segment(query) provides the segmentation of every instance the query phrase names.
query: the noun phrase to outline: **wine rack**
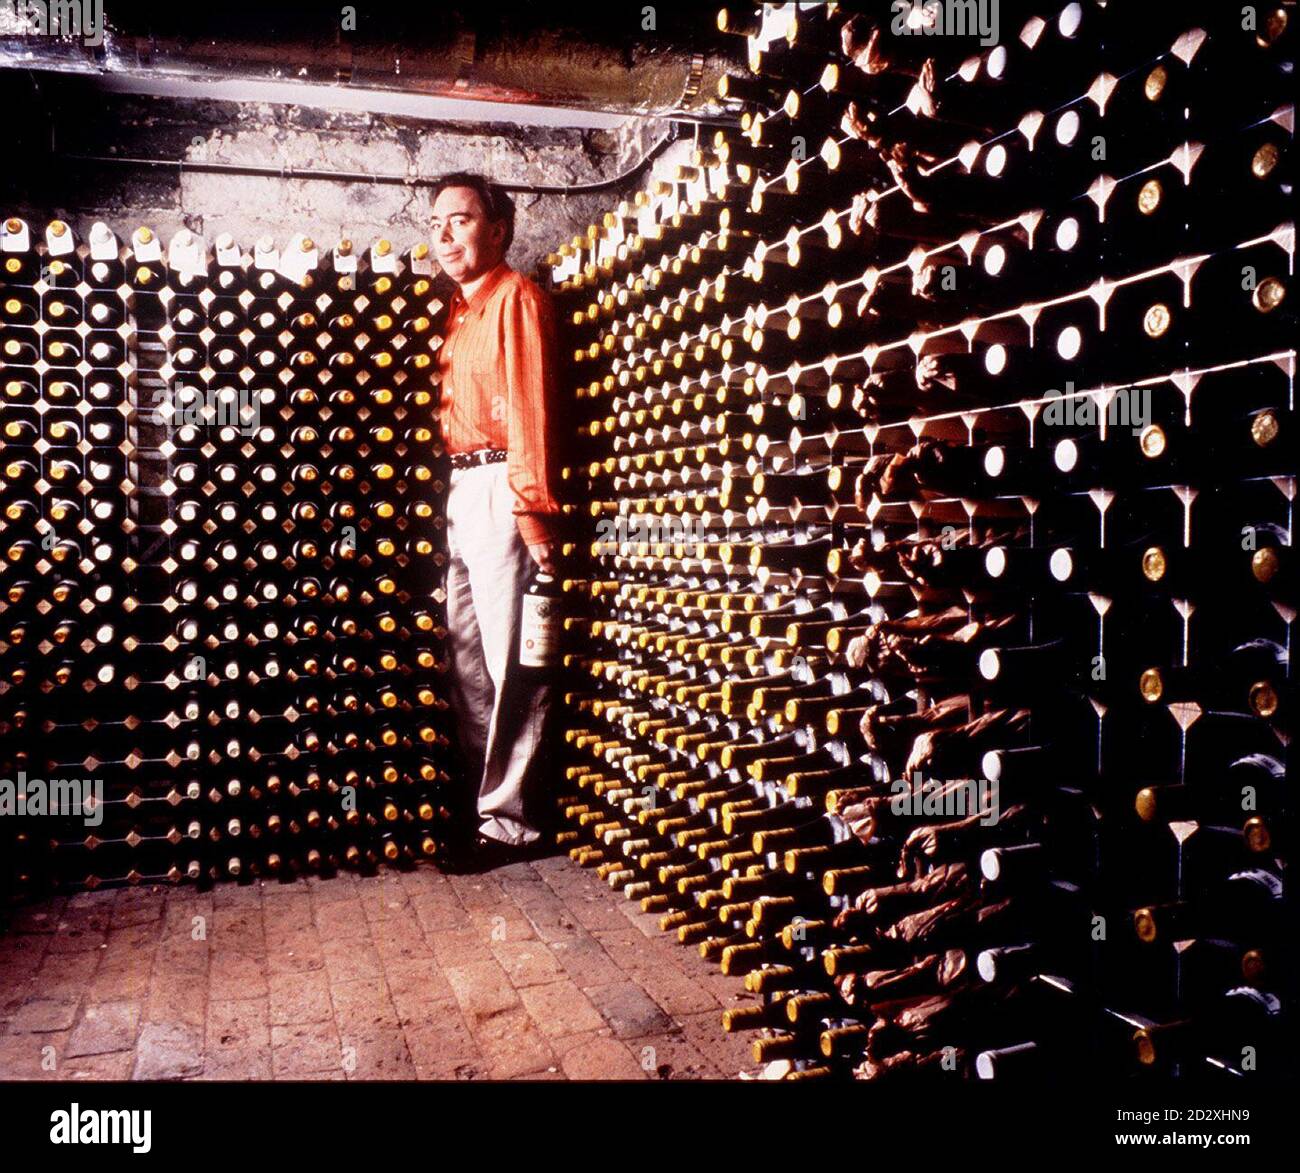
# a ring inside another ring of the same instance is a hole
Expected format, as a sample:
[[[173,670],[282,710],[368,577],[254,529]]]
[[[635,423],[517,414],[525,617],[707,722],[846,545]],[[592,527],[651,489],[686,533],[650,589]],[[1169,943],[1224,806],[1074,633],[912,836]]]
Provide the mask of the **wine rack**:
[[[753,1031],[753,1057],[770,1079],[1046,1079],[1083,1072],[1112,1078],[1267,1079],[1285,1072],[1280,1000],[1293,593],[1295,316],[1286,295],[1293,268],[1293,4],[1262,6],[1255,23],[1219,6],[1122,5],[1085,0],[1006,24],[991,47],[827,5],[722,10],[749,67],[719,86],[739,125],[699,141],[693,156],[550,256],[554,289],[572,333],[578,454],[566,472],[588,525],[589,563],[566,584],[574,646],[567,658],[568,762],[560,803],[569,853],[757,996],[724,1014],[724,1029]]]
[[[165,246],[146,226],[125,245],[101,222],[80,242],[70,225],[55,220],[40,237],[24,220],[3,223],[0,283],[0,542],[0,763],[11,801],[24,790],[24,805],[3,820],[6,890],[22,897],[56,886],[249,879],[412,864],[438,854],[451,809],[442,591],[442,455],[436,440],[434,377],[439,302],[425,244],[399,255],[382,239],[358,257],[346,240],[327,253],[299,232],[281,250],[264,238],[249,253],[223,235],[212,248],[186,230]]]

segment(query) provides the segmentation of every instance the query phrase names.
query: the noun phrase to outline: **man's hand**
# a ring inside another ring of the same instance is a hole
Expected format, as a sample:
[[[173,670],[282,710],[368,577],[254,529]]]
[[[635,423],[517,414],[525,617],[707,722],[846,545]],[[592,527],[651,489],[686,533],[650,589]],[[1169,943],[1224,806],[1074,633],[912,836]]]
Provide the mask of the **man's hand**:
[[[553,544],[548,542],[528,546],[528,552],[543,573],[553,574],[555,570],[553,560]]]

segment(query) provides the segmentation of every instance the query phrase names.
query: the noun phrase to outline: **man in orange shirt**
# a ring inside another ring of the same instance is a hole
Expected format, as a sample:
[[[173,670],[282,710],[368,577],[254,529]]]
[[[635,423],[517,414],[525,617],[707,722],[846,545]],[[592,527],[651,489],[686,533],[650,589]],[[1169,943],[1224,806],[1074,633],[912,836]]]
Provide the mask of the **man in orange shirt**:
[[[522,597],[536,569],[552,573],[559,506],[554,496],[555,322],[547,294],[504,262],[514,231],[514,204],[502,189],[480,176],[456,172],[437,181],[432,192],[432,242],[436,260],[458,288],[451,299],[438,363],[441,390],[439,414],[443,442],[453,461],[447,505],[448,540],[447,614],[452,667],[452,701],[472,785],[476,785],[478,829],[473,861],[480,867],[535,853],[542,839],[531,807],[554,690],[544,676],[520,670],[518,652]]]

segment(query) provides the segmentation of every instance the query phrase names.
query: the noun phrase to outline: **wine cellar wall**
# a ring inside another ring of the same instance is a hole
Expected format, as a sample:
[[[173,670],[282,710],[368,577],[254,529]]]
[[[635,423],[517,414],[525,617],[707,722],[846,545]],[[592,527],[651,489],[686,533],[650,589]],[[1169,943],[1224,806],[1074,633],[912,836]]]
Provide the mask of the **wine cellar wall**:
[[[744,38],[751,73],[721,83],[741,126],[698,136],[695,156],[552,255],[555,294],[573,334],[578,456],[567,471],[587,527],[589,566],[571,580],[563,840],[574,857],[760,998],[725,1015],[726,1030],[752,1032],[754,1058],[772,1078],[1035,1078],[1084,1073],[1118,1077],[1271,1078],[1289,1069],[1281,1034],[1285,933],[1282,921],[1293,594],[1294,454],[1293,6],[1148,5],[1088,1],[1006,24],[996,46],[817,5],[723,10],[718,27]]]
[[[264,239],[249,253],[221,237],[212,256],[201,239],[183,231],[167,247],[146,227],[124,247],[102,222],[79,244],[69,224],[54,220],[40,237],[24,220],[8,219],[0,239],[0,378],[4,390],[0,434],[0,774],[6,781],[4,886],[19,897],[59,886],[269,877],[409,863],[437,852],[449,810],[441,600],[441,454],[434,437],[432,372],[438,310],[426,244],[399,258],[385,239],[360,259],[344,241],[326,259],[300,232],[281,251]]]
[[[645,187],[548,257],[544,271],[564,332],[563,437],[563,756],[547,779],[562,850],[744,989],[720,1029],[750,1038],[756,1073],[767,1079],[1271,1081],[1295,1072],[1283,1040],[1292,970],[1287,963],[1295,425],[1293,5],[1053,3],[1030,16],[1021,5],[773,5],[725,8],[716,19],[738,62],[687,144],[667,136]],[[6,903],[101,886],[263,881],[430,864],[445,868],[465,793],[448,706],[444,600],[446,459],[438,443],[437,355],[446,295],[426,244],[320,247],[300,231],[254,242],[49,221],[10,215],[0,223],[0,891]],[[1001,14],[992,37],[940,26],[969,7]]]

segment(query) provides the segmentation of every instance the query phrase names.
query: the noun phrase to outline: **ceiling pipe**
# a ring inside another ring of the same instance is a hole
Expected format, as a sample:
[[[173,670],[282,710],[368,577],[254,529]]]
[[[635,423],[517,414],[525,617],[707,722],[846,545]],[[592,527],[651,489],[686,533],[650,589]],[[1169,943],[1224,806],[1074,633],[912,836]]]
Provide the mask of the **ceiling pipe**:
[[[328,90],[338,86],[492,102],[603,111],[614,114],[674,117],[723,113],[716,97],[718,79],[736,67],[722,55],[691,52],[674,46],[617,48],[582,40],[577,34],[543,30],[524,38],[505,34],[482,37],[464,29],[441,44],[376,43],[346,39],[341,35],[273,42],[227,37],[216,39],[144,36],[108,30],[97,48],[72,38],[0,36],[0,67],[102,76],[183,79],[190,83],[244,81],[287,83],[303,87],[303,105],[328,105]]]
[[[180,172],[232,175],[285,180],[321,181],[348,184],[373,184],[414,188],[430,188],[438,182],[437,178],[316,168],[280,167],[266,165],[214,162],[195,160],[77,154],[60,154],[62,160],[101,166],[107,165],[176,170]],[[496,185],[509,192],[553,195],[580,195],[622,189],[679,137],[677,123],[670,123],[669,132],[651,146],[645,154],[623,173],[606,179],[563,185],[500,181]]]

